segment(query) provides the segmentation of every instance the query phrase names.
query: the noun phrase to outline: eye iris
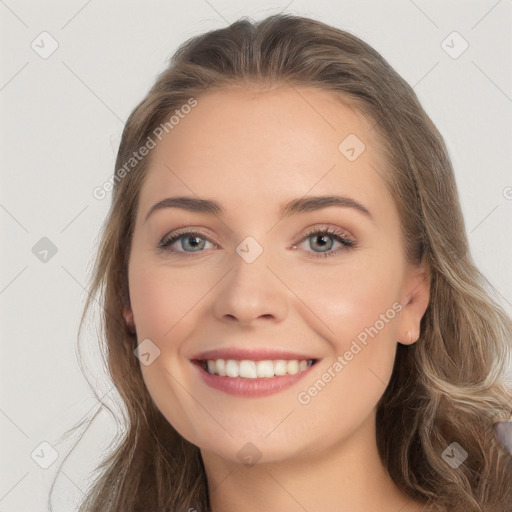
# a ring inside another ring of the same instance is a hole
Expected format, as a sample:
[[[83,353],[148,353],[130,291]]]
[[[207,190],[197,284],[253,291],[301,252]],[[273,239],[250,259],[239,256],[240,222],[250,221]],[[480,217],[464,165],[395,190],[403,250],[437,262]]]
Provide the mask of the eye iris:
[[[191,242],[189,241],[194,240],[197,241],[190,244],[192,248],[193,249],[202,248],[202,245],[204,245],[204,240],[197,236],[189,236],[181,239],[182,241],[182,248],[186,250],[185,243],[187,242]],[[199,244],[195,243],[199,240]]]
[[[324,235],[318,234],[316,235],[312,235],[311,239],[312,238],[314,240],[319,240],[319,239],[323,240],[324,242],[321,243],[320,249],[324,250],[330,250],[332,247],[333,242],[331,237],[328,235],[322,234]],[[326,239],[327,239],[331,241],[330,245],[326,248],[325,243],[324,243]],[[314,245],[313,243],[312,247]]]

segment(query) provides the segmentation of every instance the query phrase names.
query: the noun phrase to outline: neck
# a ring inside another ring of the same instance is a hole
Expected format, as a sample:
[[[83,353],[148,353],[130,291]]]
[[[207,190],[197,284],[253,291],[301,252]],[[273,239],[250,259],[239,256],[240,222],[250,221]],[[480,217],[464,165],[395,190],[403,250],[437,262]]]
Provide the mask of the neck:
[[[246,465],[222,458],[210,452],[202,452],[209,488],[211,512],[248,512],[285,510],[291,512],[300,512],[318,510],[325,512],[366,512],[373,509],[382,512],[418,512],[425,509],[420,503],[414,501],[399,490],[387,473],[378,454],[375,433],[375,416],[371,415],[366,423],[348,440],[327,450],[306,455],[300,453],[289,459],[251,465]]]

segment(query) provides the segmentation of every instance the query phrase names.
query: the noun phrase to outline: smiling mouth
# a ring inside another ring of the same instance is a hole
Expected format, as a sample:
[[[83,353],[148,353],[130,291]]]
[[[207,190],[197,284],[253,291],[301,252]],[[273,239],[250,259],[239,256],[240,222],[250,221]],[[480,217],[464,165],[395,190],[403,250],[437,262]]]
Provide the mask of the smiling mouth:
[[[194,362],[202,367],[207,372],[212,375],[234,378],[257,379],[267,379],[280,376],[295,375],[306,370],[311,366],[316,363],[316,359],[290,360],[263,360],[255,361],[251,360],[217,359],[211,359],[207,360],[196,360]]]

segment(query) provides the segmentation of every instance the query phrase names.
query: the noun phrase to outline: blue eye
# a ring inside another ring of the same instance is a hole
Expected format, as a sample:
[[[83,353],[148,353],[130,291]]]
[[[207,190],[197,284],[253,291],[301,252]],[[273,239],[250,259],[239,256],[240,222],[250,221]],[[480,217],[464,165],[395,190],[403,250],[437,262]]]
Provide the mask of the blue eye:
[[[354,248],[356,245],[354,241],[346,236],[346,232],[342,234],[337,231],[330,228],[318,229],[307,234],[301,241],[301,244],[307,240],[311,240],[309,244],[315,254],[310,254],[310,257],[316,258],[317,257],[325,257],[338,255],[348,249]],[[340,249],[333,251],[332,248],[336,242],[342,245]],[[315,250],[315,247],[319,249],[319,251]]]
[[[315,258],[320,257],[335,256],[349,249],[356,247],[355,241],[348,237],[345,231],[339,232],[331,228],[319,228],[306,234],[302,239],[300,245],[309,240],[309,247],[312,251],[305,249],[309,257]],[[202,252],[206,249],[220,247],[202,233],[194,231],[182,231],[167,235],[159,242],[158,249],[163,251],[187,254],[191,255]],[[341,247],[336,250],[332,250],[337,242]],[[297,245],[294,244],[291,248],[296,249]],[[206,245],[211,243],[211,248]]]
[[[210,243],[214,246],[217,246],[202,234],[203,233],[189,231],[191,232],[181,232],[166,236],[159,244],[158,248],[163,250],[188,253],[201,252],[205,247],[206,243]],[[181,242],[179,245],[182,249],[173,248],[171,247],[177,243],[175,242]]]

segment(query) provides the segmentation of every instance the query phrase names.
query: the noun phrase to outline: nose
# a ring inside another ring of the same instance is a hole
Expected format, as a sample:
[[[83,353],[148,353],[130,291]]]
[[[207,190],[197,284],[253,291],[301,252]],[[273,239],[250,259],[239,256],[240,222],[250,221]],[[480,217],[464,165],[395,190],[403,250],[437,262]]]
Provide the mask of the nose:
[[[241,325],[249,325],[263,321],[277,323],[282,321],[286,316],[288,309],[288,291],[285,285],[277,276],[271,265],[267,266],[267,259],[264,252],[255,261],[248,263],[236,253],[233,256],[233,267],[216,287],[218,291],[214,299],[213,309],[215,317],[224,322]]]

